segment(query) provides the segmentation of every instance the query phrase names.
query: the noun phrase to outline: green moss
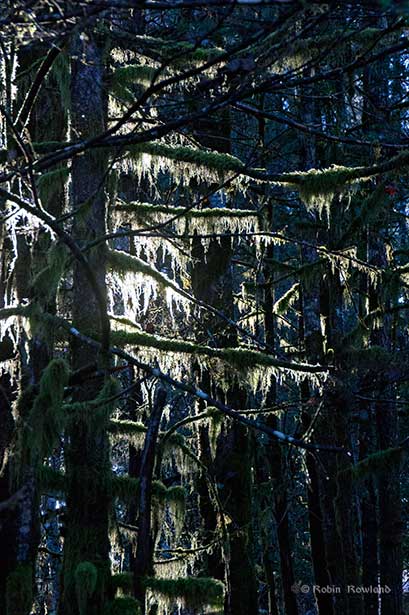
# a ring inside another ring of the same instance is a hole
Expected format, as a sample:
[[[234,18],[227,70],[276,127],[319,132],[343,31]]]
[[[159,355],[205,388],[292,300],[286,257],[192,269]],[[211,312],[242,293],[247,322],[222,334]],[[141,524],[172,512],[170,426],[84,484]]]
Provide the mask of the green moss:
[[[127,475],[117,476],[113,475],[113,492],[115,496],[125,501],[136,498],[139,492],[139,479]],[[159,502],[163,503],[184,502],[186,497],[186,492],[183,486],[174,486],[167,488],[162,481],[156,480],[152,482],[152,494]]]
[[[146,588],[150,589],[154,594],[159,594],[165,598],[170,603],[180,600],[188,608],[197,609],[204,606],[210,606],[219,609],[223,609],[224,593],[224,586],[222,582],[215,579],[203,577],[193,578],[168,579],[152,578],[146,578],[144,581]]]
[[[159,156],[167,159],[190,164],[206,168],[221,173],[230,172],[239,172],[245,169],[244,163],[234,156],[217,152],[203,150],[191,147],[181,146],[171,146],[155,142],[130,145],[127,149],[130,154],[136,156],[142,153],[146,153],[152,156]]]
[[[13,316],[21,316],[25,317],[29,316],[30,312],[30,310],[29,306],[25,307],[21,307],[17,306],[15,307],[4,308],[0,309],[0,320],[8,319],[9,318]]]
[[[372,454],[360,461],[355,465],[349,467],[343,470],[339,473],[340,477],[345,477],[349,476],[357,480],[365,478],[370,474],[378,475],[389,471],[401,463],[404,451],[400,446],[395,448],[389,448]]]
[[[297,282],[286,292],[276,302],[273,307],[274,314],[283,315],[291,308],[295,301],[297,301],[299,296],[299,290],[300,284]]]
[[[128,572],[121,572],[123,573],[118,573],[112,576],[111,580],[114,591],[120,589],[123,593],[131,592],[133,584],[132,574]]]
[[[104,610],[104,615],[141,615],[140,603],[132,597],[128,596],[121,596],[123,597],[118,597],[109,603],[108,607]]]
[[[112,78],[112,91],[119,96],[123,98],[123,90],[124,86],[131,86],[134,84],[149,85],[157,72],[155,68],[149,65],[131,64],[132,65],[120,66],[114,72]]]
[[[62,50],[54,61],[49,74],[49,77],[55,81],[59,90],[61,106],[65,113],[68,111],[71,98],[70,85],[71,81],[70,72],[70,62],[69,55],[66,51]]]
[[[132,436],[137,436],[141,435],[146,434],[147,428],[141,423],[133,421],[127,420],[123,420],[111,419],[108,426],[108,430],[111,434],[119,436],[121,435]]]
[[[64,388],[68,382],[69,370],[65,361],[61,359],[53,359],[44,370],[39,383],[39,392],[35,399],[27,421],[26,429],[24,431],[23,447],[30,455],[32,460],[49,456],[65,426],[65,417],[62,404],[64,393]]]
[[[53,493],[64,493],[66,489],[66,477],[64,473],[60,471],[54,469],[46,465],[42,465],[38,472],[38,478],[41,490],[44,493],[48,492]]]
[[[136,328],[131,332],[123,330],[112,331],[111,336],[114,344],[120,346],[131,345],[156,349],[164,352],[183,353],[200,356],[204,356],[222,359],[238,370],[248,370],[255,366],[262,366],[281,367],[298,371],[320,371],[318,367],[310,369],[306,366],[279,360],[269,354],[254,350],[243,348],[215,348],[198,344],[192,342],[167,338],[143,332]],[[119,321],[122,319],[115,319]]]
[[[183,486],[179,485],[177,485],[168,488],[166,494],[166,498],[168,502],[176,502],[185,503],[186,497],[186,490]]]
[[[134,213],[142,217],[157,214],[163,214],[171,216],[182,216],[187,219],[192,218],[205,219],[242,218],[257,218],[257,212],[250,210],[246,210],[223,208],[215,208],[191,209],[187,211],[185,207],[169,207],[162,205],[157,205],[139,202],[132,202],[127,204],[122,204],[114,206],[114,211]]]
[[[66,166],[63,166],[47,172],[39,176],[37,183],[38,190],[41,201],[46,205],[55,197],[63,191],[70,172]]]
[[[26,615],[31,612],[33,601],[33,575],[31,567],[32,566],[20,564],[7,578],[6,591],[6,603],[7,615]]]
[[[122,273],[129,271],[133,271],[149,277],[155,280],[161,288],[172,288],[177,293],[186,297],[187,293],[182,290],[175,282],[138,257],[129,255],[125,252],[117,250],[108,250],[108,263],[115,272]]]
[[[80,615],[87,615],[88,603],[95,590],[98,577],[98,572],[95,566],[90,562],[85,561],[78,564],[75,570],[75,583],[78,606]]]
[[[136,498],[139,491],[139,479],[131,477],[125,475],[123,476],[114,476],[112,480],[112,485],[113,495],[124,501],[128,501]]]
[[[44,300],[48,300],[55,296],[59,284],[64,272],[68,257],[66,247],[59,243],[54,243],[50,248],[47,254],[47,265],[34,278],[32,284],[37,296],[41,296]]]

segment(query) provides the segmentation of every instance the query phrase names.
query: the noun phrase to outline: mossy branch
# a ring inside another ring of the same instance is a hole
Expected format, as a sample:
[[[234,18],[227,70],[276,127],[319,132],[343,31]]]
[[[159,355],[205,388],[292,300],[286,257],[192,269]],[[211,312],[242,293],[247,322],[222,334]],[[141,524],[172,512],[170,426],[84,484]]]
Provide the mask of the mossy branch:
[[[131,332],[124,330],[117,330],[112,332],[112,339],[115,345],[122,346],[136,346],[157,349],[163,352],[179,353],[220,359],[226,362],[239,371],[250,370],[256,366],[260,366],[280,368],[305,373],[323,373],[323,368],[318,365],[311,365],[282,360],[260,351],[243,348],[215,348],[198,344],[192,342],[167,338],[146,333],[135,328],[135,330]]]
[[[343,478],[351,477],[356,480],[360,480],[366,478],[369,474],[377,475],[388,472],[394,467],[399,466],[405,451],[403,447],[394,447],[379,451],[370,455],[356,464],[348,467],[340,472],[339,476]]]
[[[223,605],[225,588],[223,583],[218,580],[206,577],[169,579],[165,579],[148,577],[144,579],[145,587],[154,593],[160,595],[171,604],[180,601],[188,608],[197,609],[206,606],[210,606],[222,611]]]
[[[161,214],[172,216],[182,216],[187,219],[191,218],[204,219],[243,218],[258,218],[258,213],[253,210],[246,210],[223,208],[206,208],[202,209],[178,207],[170,207],[166,206],[140,202],[121,203],[113,207],[113,212],[135,213],[138,216]]]

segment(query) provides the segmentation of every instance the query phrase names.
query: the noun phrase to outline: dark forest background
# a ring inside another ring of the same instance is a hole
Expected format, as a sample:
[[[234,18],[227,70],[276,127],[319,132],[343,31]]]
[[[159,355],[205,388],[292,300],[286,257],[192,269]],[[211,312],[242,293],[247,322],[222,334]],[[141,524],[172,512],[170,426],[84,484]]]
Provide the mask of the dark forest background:
[[[409,306],[409,2],[307,2],[292,0],[79,0],[1,1],[0,12],[0,614],[11,615],[402,615],[409,612],[408,588]]]

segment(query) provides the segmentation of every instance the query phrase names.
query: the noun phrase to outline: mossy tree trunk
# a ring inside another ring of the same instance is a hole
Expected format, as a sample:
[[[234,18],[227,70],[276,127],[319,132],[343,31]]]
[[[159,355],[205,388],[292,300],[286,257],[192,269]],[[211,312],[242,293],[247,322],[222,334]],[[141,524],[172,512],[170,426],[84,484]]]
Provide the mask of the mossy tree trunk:
[[[307,495],[312,564],[315,584],[322,587],[330,585],[334,580],[331,573],[327,556],[330,551],[324,530],[324,519],[326,512],[323,506],[325,486],[320,480],[322,469],[314,455],[307,453],[306,464],[309,481],[307,488]],[[320,290],[319,274],[306,282],[301,278],[300,291],[300,316],[298,324],[300,349],[304,351],[308,361],[323,363],[323,343],[320,320],[320,307],[319,302]],[[317,111],[317,88],[313,85],[302,89],[300,110],[305,124],[317,124],[320,120]],[[300,385],[300,398],[303,405],[301,417],[303,427],[306,431],[310,426],[316,407],[314,400],[315,392],[306,380]],[[301,167],[307,170],[317,167],[317,145],[315,137],[310,134],[300,135]],[[332,595],[320,592],[314,592],[319,615],[334,615],[334,601]],[[302,246],[300,250],[301,265],[313,266],[318,259],[315,251],[308,246]],[[319,232],[319,221],[316,213],[313,223],[306,227],[307,240],[313,244]],[[321,442],[325,425],[320,429],[319,423],[314,430],[313,438]],[[332,527],[327,518],[327,526]],[[307,75],[312,73],[307,68]],[[308,218],[311,223],[312,213]],[[332,519],[333,513],[331,508],[330,513]]]
[[[274,508],[274,515],[276,523],[279,552],[283,598],[286,615],[298,615],[297,597],[293,587],[295,581],[292,557],[293,549],[289,513],[287,490],[288,481],[287,476],[288,469],[281,445],[275,440],[270,440],[265,447],[265,456],[268,466],[268,473],[273,492]],[[274,262],[275,253],[274,246],[270,244],[266,250],[266,257],[267,261],[264,266],[264,282],[265,286],[264,299],[264,320],[265,340],[270,350],[276,348],[276,337],[275,316],[273,312],[274,300],[274,272],[270,263]],[[271,385],[264,401],[267,408],[277,403],[277,387],[274,380]],[[268,414],[265,423],[274,430],[280,429],[279,421],[274,414]],[[273,217],[270,212],[268,222],[269,226],[268,231],[273,231]]]
[[[203,461],[210,467],[214,479],[219,486],[219,495],[221,504],[231,521],[228,525],[229,558],[226,563],[228,584],[225,610],[226,614],[243,613],[243,615],[255,615],[257,611],[257,594],[254,564],[252,536],[252,500],[251,453],[248,433],[242,426],[234,424],[219,439],[215,459],[211,460],[209,437],[206,429],[201,429],[201,448]],[[221,309],[228,315],[232,313],[232,294],[230,266],[230,251],[229,240],[223,240],[221,246],[215,241],[210,244],[206,264],[204,264],[204,255],[200,246],[194,254],[201,263],[196,269],[193,279],[193,286],[197,297]],[[209,495],[202,494],[202,513],[205,526],[210,533],[215,530],[217,524],[216,515],[207,501]],[[223,580],[226,572],[223,568],[219,556],[209,556],[208,561],[208,575]],[[235,408],[242,408],[246,401],[245,395],[237,387],[231,389],[227,395],[228,402]],[[220,332],[217,337],[222,345],[234,346],[237,341]]]
[[[236,423],[219,437],[214,460],[211,451],[208,428],[201,428],[200,432],[202,461],[209,467],[213,479],[218,485],[220,504],[230,520],[226,527],[228,544],[225,548],[224,566],[218,553],[207,557],[207,572],[209,576],[226,581],[225,615],[256,615],[258,611],[256,582],[252,532],[252,478],[251,474],[252,454],[249,436],[246,429]],[[192,255],[198,261],[192,271],[192,286],[196,297],[218,309],[234,320],[232,257],[230,238],[219,241],[211,239],[206,256],[200,240],[194,241]],[[215,150],[225,153],[230,151],[230,141],[231,121],[228,113],[224,112],[216,122],[205,119],[198,126],[202,144]],[[212,337],[218,345],[235,347],[237,343],[236,333],[218,318],[205,316],[201,335],[207,337],[208,331],[212,331]],[[201,512],[208,535],[211,540],[218,523],[206,486],[201,485]],[[227,402],[233,407],[239,409],[245,407],[246,395],[236,384],[226,393]],[[212,390],[209,374],[203,372],[201,386],[205,390]],[[220,206],[218,193],[209,199],[211,205]],[[217,391],[216,395],[224,395],[223,391]]]
[[[109,442],[106,429],[108,417],[85,407],[67,433],[66,471],[67,475],[67,523],[65,531],[63,573],[63,591],[60,615],[80,615],[78,598],[83,589],[77,573],[79,564],[87,562],[95,567],[97,576],[94,589],[87,598],[86,615],[100,615],[109,597],[110,562],[109,557],[110,547],[108,531],[111,502]],[[72,46],[71,83],[71,129],[73,138],[87,139],[103,131],[105,127],[106,103],[103,88],[103,63],[101,47],[89,31],[76,36]],[[80,246],[104,234],[106,226],[106,200],[103,186],[107,164],[105,157],[97,152],[90,152],[73,160],[71,193],[73,210],[85,205],[85,213],[75,218],[72,235]],[[97,336],[100,332],[100,304],[81,263],[76,262],[74,266],[73,289],[73,323],[81,332]],[[74,371],[94,363],[97,368],[107,368],[106,358],[76,340],[72,345],[72,362]],[[92,251],[88,256],[94,278],[102,296],[106,296],[105,277],[105,255],[103,246]],[[96,398],[102,389],[102,379],[90,376],[89,380],[79,387],[76,396],[76,401],[85,402]]]

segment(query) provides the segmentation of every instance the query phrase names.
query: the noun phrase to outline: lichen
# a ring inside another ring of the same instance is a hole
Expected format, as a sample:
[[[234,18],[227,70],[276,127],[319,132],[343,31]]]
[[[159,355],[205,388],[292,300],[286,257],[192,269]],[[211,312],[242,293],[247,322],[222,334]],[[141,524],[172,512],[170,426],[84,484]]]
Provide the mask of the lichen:
[[[109,265],[122,281],[120,287],[126,315],[134,318],[141,313],[146,313],[151,299],[155,299],[160,288],[164,291],[168,308],[172,315],[174,305],[179,310],[183,309],[185,313],[189,314],[192,300],[188,293],[173,280],[140,258],[118,250],[109,250],[108,255]]]

